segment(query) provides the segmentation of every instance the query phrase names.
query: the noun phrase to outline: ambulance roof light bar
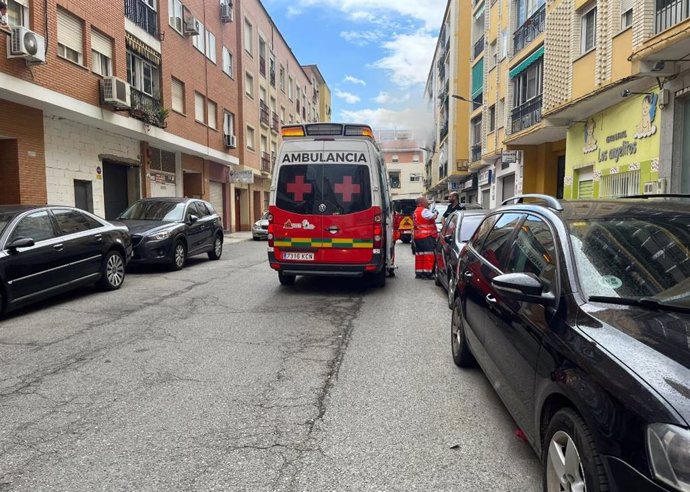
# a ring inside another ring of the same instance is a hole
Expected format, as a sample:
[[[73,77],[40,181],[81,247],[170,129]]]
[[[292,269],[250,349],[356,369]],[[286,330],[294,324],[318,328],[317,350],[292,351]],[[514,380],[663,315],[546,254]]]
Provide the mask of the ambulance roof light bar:
[[[364,137],[374,140],[374,134],[372,129],[367,125],[357,125],[330,123],[312,123],[314,124],[292,125],[286,125],[281,128],[281,134],[283,138],[313,136],[341,136]]]

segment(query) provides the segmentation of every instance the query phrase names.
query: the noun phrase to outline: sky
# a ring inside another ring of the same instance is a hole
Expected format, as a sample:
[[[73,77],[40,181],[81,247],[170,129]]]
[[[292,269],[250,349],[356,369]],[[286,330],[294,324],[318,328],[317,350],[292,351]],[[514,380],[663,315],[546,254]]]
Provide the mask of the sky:
[[[304,65],[316,64],[326,80],[332,95],[332,121],[365,123],[377,130],[408,129],[421,130],[431,124],[423,94],[447,0],[263,0],[264,5],[300,63]]]

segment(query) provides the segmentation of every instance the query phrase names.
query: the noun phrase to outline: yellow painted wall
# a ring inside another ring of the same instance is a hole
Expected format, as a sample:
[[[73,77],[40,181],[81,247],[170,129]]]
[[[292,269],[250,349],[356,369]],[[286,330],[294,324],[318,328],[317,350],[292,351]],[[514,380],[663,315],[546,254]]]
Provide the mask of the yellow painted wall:
[[[534,146],[514,147],[523,150],[523,193],[538,193],[551,195],[555,195],[557,191],[557,184],[558,177],[557,162],[559,156],[565,155],[566,151],[566,141],[564,140],[558,142],[546,143]]]
[[[633,29],[629,28],[613,38],[612,43],[612,82],[631,75],[632,73],[632,63],[627,60],[632,51],[632,37]]]
[[[576,60],[573,64],[573,76],[572,99],[577,99],[591,92],[595,89],[595,74],[596,50],[593,50]]]
[[[472,17],[465,14],[471,9],[471,0],[459,0],[457,4],[455,24],[455,31],[450,34],[454,37],[451,41],[451,47],[453,42],[457,43],[457,49],[450,52],[455,54],[454,64],[457,68],[450,83],[451,94],[460,95],[467,98],[470,93],[471,65],[468,54],[471,48],[471,29]],[[455,141],[455,160],[468,160],[470,155],[469,148],[469,116],[472,105],[466,102],[451,98],[449,104],[454,105],[455,110],[452,124]],[[455,163],[450,163],[448,168],[453,168]]]
[[[574,8],[576,11],[580,9],[584,6],[591,2],[591,0],[575,0],[574,4]]]

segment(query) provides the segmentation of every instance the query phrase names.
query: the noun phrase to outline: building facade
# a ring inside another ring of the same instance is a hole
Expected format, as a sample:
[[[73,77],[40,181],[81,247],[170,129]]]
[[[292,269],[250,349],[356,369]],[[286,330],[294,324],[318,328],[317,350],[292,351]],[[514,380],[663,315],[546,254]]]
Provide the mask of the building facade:
[[[408,131],[390,130],[392,131],[376,131],[376,138],[383,156],[388,176],[392,199],[416,198],[424,194],[424,170],[423,153],[416,138]]]

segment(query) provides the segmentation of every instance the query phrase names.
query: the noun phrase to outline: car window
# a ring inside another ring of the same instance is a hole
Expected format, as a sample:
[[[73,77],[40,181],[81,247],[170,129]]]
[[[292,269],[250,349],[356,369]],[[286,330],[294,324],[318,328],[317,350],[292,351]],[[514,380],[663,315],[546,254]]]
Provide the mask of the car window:
[[[215,209],[211,204],[207,202],[203,202],[203,203],[208,211],[210,216],[216,213]]]
[[[460,224],[458,234],[458,240],[461,242],[466,242],[470,240],[470,239],[478,228],[484,218],[484,215],[473,215],[469,216],[464,216]]]
[[[505,266],[504,273],[532,273],[539,277],[545,287],[545,291],[554,292],[557,280],[556,257],[556,251],[554,237],[547,224],[540,218],[529,214],[518,229],[511,246],[509,255]]]
[[[504,262],[506,258],[506,253],[510,250],[513,233],[522,219],[524,214],[516,213],[504,213],[496,223],[487,236],[479,252],[479,254],[501,271],[505,270]]]
[[[469,243],[476,251],[479,251],[486,237],[493,228],[496,222],[500,217],[501,214],[496,214],[486,217],[485,219],[480,225],[480,226],[470,240]]]
[[[171,202],[155,200],[142,200],[133,205],[121,214],[120,218],[127,220],[151,220],[168,222],[181,221],[183,218],[183,213],[185,206],[185,202]]]
[[[24,238],[30,238],[37,242],[56,237],[56,235],[53,224],[48,212],[44,210],[30,214],[19,221],[11,234],[8,243],[17,239]]]
[[[4,213],[0,213],[0,235],[1,235],[7,226],[13,219],[17,214],[18,213],[12,212],[6,212]]]
[[[71,234],[85,231],[96,228],[102,227],[102,224],[85,214],[75,210],[67,209],[53,209],[53,213],[58,223],[58,225],[62,234]]]
[[[196,215],[197,217],[201,217],[200,211],[198,210],[196,202],[190,202],[188,205],[186,212],[186,220],[187,218],[188,220],[191,215]]]
[[[200,218],[205,217],[210,215],[210,214],[207,207],[205,203],[201,201],[194,202],[194,206],[195,205],[198,212],[198,217]]]
[[[454,236],[457,225],[458,218],[458,214],[452,214],[444,226],[442,232],[442,236]]]

